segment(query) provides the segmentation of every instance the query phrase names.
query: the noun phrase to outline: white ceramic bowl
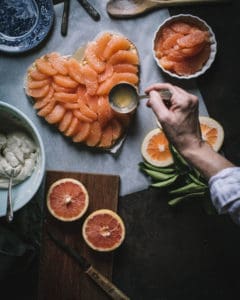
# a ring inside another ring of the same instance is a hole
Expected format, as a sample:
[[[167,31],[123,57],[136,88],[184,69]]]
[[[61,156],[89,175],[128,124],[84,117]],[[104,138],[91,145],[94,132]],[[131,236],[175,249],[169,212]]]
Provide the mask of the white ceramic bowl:
[[[15,211],[19,209],[29,202],[33,197],[38,190],[43,179],[45,172],[45,155],[43,143],[38,131],[35,126],[29,118],[22,112],[18,109],[13,106],[6,103],[0,101],[0,120],[2,121],[3,118],[6,119],[9,124],[18,130],[22,129],[26,131],[36,144],[39,150],[38,160],[35,168],[31,176],[21,183],[20,183],[12,187],[12,192],[13,210]],[[0,216],[5,216],[6,210],[7,190],[0,187]]]
[[[203,20],[196,16],[195,16],[188,14],[180,14],[168,18],[161,24],[155,32],[154,35],[152,47],[153,53],[154,58],[157,64],[161,69],[164,72],[173,77],[180,79],[190,79],[198,77],[203,74],[209,69],[213,62],[215,58],[217,50],[217,44],[216,40],[215,35],[210,26]],[[159,34],[161,33],[162,29],[170,24],[175,21],[183,21],[190,22],[208,31],[210,35],[210,53],[209,57],[207,61],[203,66],[202,69],[193,74],[186,76],[182,76],[170,71],[165,69],[159,62],[159,59],[156,57],[154,48],[155,44],[155,42],[158,38]]]

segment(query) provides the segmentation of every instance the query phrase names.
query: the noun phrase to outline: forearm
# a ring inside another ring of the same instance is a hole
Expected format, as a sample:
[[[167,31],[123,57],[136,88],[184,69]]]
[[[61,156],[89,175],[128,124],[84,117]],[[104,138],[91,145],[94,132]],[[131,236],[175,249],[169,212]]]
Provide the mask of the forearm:
[[[240,184],[240,168],[235,166],[230,162],[218,153],[213,150],[206,142],[202,142],[200,146],[196,148],[187,148],[183,151],[180,152],[187,161],[193,166],[200,171],[201,174],[208,180],[211,197],[213,204],[219,213],[222,214],[229,213],[234,222],[240,225],[240,192],[239,188]]]
[[[215,152],[206,142],[202,142],[197,148],[187,148],[181,152],[181,153],[186,160],[194,167],[199,170],[199,171],[207,180],[222,170],[226,168],[233,167],[234,165],[225,158],[218,153]]]

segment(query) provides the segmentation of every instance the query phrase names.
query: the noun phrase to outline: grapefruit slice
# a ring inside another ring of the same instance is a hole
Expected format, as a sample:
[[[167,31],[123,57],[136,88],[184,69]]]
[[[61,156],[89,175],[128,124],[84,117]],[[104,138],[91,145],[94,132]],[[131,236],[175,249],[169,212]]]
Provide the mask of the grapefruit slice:
[[[57,125],[58,129],[66,136],[70,137],[73,142],[83,143],[90,147],[105,148],[111,148],[123,135],[128,127],[133,114],[125,116],[119,116],[114,113],[109,104],[108,98],[108,94],[113,85],[123,81],[137,86],[139,82],[139,58],[137,49],[132,42],[122,35],[106,32],[87,44],[85,47],[81,47],[72,57],[62,55],[56,52],[49,53],[35,60],[33,64],[28,68],[26,79],[24,83],[26,94],[34,99],[34,107],[37,111],[38,116],[43,117],[48,123]]]
[[[155,166],[158,166],[163,167],[171,165],[173,163],[173,159],[169,148],[169,143],[162,129],[160,127],[149,132],[145,137],[143,141],[141,149],[142,155],[146,161]]]
[[[47,198],[47,206],[50,213],[56,218],[62,221],[68,222],[76,220],[83,216],[87,209],[88,208],[89,200],[88,192],[84,186],[80,181],[70,178],[63,178],[53,183],[50,187],[48,191]]]
[[[224,137],[224,131],[222,126],[215,120],[209,117],[204,116],[200,116],[199,118],[202,135],[202,139],[208,143],[216,152],[219,151],[223,143]]]
[[[88,246],[95,250],[103,252],[111,251],[115,249],[120,246],[123,241],[125,237],[125,227],[123,222],[119,215],[112,211],[107,209],[101,209],[94,212],[88,216],[83,225],[82,231],[83,237],[86,242]]]

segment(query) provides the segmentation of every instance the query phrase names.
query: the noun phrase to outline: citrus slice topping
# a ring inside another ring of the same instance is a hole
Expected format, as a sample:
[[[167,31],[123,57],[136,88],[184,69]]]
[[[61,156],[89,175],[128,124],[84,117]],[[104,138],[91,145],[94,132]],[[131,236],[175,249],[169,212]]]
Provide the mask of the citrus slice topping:
[[[162,167],[170,165],[173,163],[173,159],[169,148],[169,143],[162,129],[158,128],[149,132],[144,139],[142,145],[141,149],[142,155],[146,161],[155,166],[160,166]]]
[[[83,225],[82,231],[84,239],[89,246],[93,249],[99,251],[110,251],[115,249],[120,246],[123,241],[125,237],[125,227],[123,222],[119,215],[111,210],[105,209],[101,209],[94,212],[88,216]]]
[[[63,221],[73,221],[79,219],[86,211],[88,207],[89,202],[89,198],[88,193],[86,189],[83,184],[79,181],[71,178],[65,178],[57,181],[53,183],[50,187],[48,191],[47,198],[47,206],[51,214],[56,218]]]
[[[208,143],[216,152],[220,149],[223,143],[224,137],[224,131],[221,125],[215,120],[211,118],[204,116],[200,116],[199,118],[202,135],[202,139]]]

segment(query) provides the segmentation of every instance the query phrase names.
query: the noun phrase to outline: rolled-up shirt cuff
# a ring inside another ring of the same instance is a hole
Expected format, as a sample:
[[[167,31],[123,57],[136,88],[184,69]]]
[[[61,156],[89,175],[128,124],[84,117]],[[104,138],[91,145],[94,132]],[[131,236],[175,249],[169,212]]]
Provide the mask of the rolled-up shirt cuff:
[[[211,197],[213,204],[217,210],[219,214],[229,213],[234,221],[240,225],[240,167],[232,167],[230,168],[226,168],[210,178],[209,182],[209,186]]]

